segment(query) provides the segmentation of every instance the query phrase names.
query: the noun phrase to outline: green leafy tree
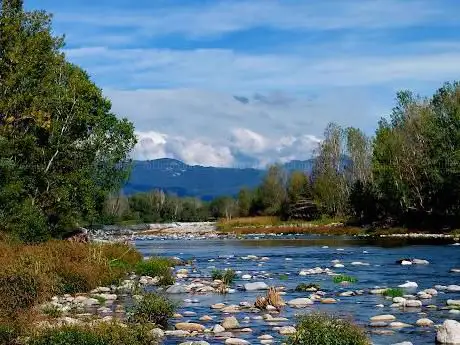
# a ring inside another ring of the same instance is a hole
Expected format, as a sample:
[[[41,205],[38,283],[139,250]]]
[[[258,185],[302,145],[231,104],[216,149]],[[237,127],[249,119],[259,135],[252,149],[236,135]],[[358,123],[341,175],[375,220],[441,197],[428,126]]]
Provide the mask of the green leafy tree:
[[[43,12],[24,12],[21,1],[2,1],[0,17],[0,113],[0,194],[1,201],[0,222],[4,230],[14,233],[29,241],[40,240],[50,236],[60,236],[86,219],[90,220],[98,215],[108,192],[117,190],[128,176],[128,155],[136,141],[132,124],[125,119],[120,120],[110,110],[110,102],[103,97],[101,90],[93,84],[86,73],[78,67],[67,62],[60,50],[63,46],[63,39],[51,36],[51,16]],[[23,233],[27,219],[32,213],[37,220],[37,226],[30,228],[27,237]]]

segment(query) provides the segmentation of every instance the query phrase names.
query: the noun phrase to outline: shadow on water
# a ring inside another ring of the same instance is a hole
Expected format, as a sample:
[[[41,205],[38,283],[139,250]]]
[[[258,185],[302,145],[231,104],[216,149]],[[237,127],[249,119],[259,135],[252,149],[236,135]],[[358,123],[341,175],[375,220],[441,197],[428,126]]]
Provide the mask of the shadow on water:
[[[298,247],[321,246],[341,247],[360,246],[376,246],[386,248],[403,247],[417,245],[445,245],[454,243],[453,239],[445,238],[430,239],[424,238],[400,238],[394,237],[364,238],[341,236],[331,236],[333,237],[285,238],[254,238],[238,240],[235,240],[235,245],[245,247],[257,246],[258,247]]]

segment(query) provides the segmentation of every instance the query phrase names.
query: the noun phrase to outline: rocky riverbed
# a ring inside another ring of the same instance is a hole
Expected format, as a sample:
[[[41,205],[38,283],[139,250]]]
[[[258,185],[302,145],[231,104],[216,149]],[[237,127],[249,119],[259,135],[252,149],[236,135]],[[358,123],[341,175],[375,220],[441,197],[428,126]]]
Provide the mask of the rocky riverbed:
[[[178,256],[190,263],[175,269],[177,284],[166,288],[157,287],[155,277],[130,277],[119,286],[101,287],[88,295],[55,297],[51,303],[61,309],[78,311],[60,318],[62,323],[98,322],[125,318],[130,305],[137,297],[130,289],[138,283],[146,289],[164,293],[181,304],[170,324],[170,329],[153,331],[163,339],[164,344],[282,344],[286,336],[295,332],[297,314],[322,311],[351,318],[366,329],[374,344],[434,344],[435,340],[460,342],[460,327],[457,322],[460,318],[460,248],[449,241],[442,241],[436,244],[400,242],[388,239],[378,243],[362,239],[339,237],[328,238],[316,237],[276,237],[239,240],[228,238],[193,240],[182,238],[157,238],[135,242],[138,248],[146,256],[155,255]],[[210,278],[213,269],[233,269],[238,276],[222,295],[219,282]],[[256,308],[254,304],[258,296],[266,296],[268,287],[275,287],[283,301],[283,306],[268,305],[264,309]],[[384,297],[387,288],[402,289],[404,296]],[[352,283],[338,283],[333,280],[338,275],[352,276],[356,281]],[[305,284],[303,289],[295,289],[301,283]]]

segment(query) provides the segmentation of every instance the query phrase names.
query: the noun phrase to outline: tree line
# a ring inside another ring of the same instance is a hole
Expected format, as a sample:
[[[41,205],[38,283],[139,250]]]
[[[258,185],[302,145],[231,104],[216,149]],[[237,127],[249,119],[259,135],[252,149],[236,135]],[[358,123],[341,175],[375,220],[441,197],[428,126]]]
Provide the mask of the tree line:
[[[312,172],[298,171],[288,172],[279,165],[270,166],[260,185],[254,189],[242,188],[237,196],[222,196],[209,203],[190,198],[181,199],[158,191],[126,198],[124,205],[143,219],[156,220],[201,220],[264,215],[277,216],[283,219],[299,219],[312,220],[323,216],[344,218],[358,224],[381,226],[396,226],[438,228],[454,228],[459,226],[460,214],[460,83],[454,82],[445,84],[430,97],[423,98],[407,91],[397,93],[396,104],[389,117],[380,120],[374,136],[370,137],[361,130],[353,127],[344,128],[334,123],[329,124],[324,132],[324,138],[318,146]]]

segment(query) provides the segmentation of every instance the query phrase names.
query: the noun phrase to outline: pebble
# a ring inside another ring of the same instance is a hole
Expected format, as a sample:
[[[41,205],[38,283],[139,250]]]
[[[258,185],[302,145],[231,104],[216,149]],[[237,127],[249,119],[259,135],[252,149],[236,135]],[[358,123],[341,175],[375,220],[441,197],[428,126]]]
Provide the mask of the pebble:
[[[176,330],[188,331],[191,332],[195,331],[196,332],[202,332],[206,329],[205,328],[203,325],[196,323],[188,323],[185,322],[181,323],[177,323],[175,326]]]
[[[249,343],[249,342],[243,339],[237,338],[229,338],[225,340],[225,344],[228,345],[248,345]]]
[[[371,317],[370,320],[374,322],[385,321],[395,321],[396,319],[397,318],[393,315],[389,314],[382,314],[384,315],[379,315]]]
[[[212,332],[215,333],[220,333],[225,332],[225,328],[218,324],[217,324],[213,327]]]

